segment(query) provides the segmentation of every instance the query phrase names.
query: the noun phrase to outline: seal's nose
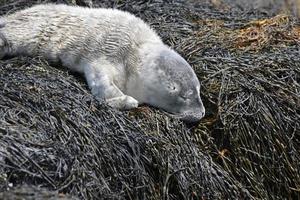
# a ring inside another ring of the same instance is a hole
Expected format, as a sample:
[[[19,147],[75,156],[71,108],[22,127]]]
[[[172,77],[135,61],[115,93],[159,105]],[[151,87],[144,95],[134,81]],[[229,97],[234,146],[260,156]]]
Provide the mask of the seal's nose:
[[[205,113],[206,112],[201,112],[197,113],[193,113],[189,115],[187,115],[180,119],[183,120],[185,122],[190,123],[194,123],[198,122],[204,117]]]
[[[202,103],[201,116],[202,119],[205,115],[205,108]]]
[[[201,116],[200,119],[204,117],[205,115],[205,108],[201,99],[199,95],[198,99],[199,109],[199,115]]]

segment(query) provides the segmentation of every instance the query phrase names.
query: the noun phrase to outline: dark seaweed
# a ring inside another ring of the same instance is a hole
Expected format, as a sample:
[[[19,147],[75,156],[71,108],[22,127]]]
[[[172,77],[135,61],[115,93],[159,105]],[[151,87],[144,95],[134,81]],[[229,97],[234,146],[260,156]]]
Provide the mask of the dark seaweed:
[[[155,29],[165,42],[182,54],[194,68],[202,84],[201,92],[207,112],[206,116],[196,127],[188,127],[181,122],[170,118],[156,109],[145,107],[126,112],[120,112],[94,100],[82,78],[61,69],[50,66],[41,58],[14,58],[0,61],[0,186],[2,198],[8,197],[11,191],[19,187],[31,192],[26,186],[39,187],[50,192],[50,198],[58,198],[61,193],[82,199],[250,199],[300,199],[300,193],[300,63],[299,51],[300,29],[294,6],[282,0],[266,1],[202,0],[175,1],[149,0],[100,1],[68,0],[62,1],[28,0],[1,0],[0,5],[0,14],[5,14],[39,3],[57,2],[95,7],[112,7],[128,11],[144,19]],[[40,191],[33,190],[35,195]]]

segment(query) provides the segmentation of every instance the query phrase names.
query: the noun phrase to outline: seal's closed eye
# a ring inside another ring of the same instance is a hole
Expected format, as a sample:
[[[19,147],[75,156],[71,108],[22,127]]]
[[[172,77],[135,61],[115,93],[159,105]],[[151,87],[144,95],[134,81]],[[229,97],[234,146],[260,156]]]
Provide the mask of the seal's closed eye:
[[[167,87],[170,89],[170,93],[171,91],[174,95],[174,93],[178,93],[180,90],[180,85],[174,82],[170,82],[172,83],[169,83]]]

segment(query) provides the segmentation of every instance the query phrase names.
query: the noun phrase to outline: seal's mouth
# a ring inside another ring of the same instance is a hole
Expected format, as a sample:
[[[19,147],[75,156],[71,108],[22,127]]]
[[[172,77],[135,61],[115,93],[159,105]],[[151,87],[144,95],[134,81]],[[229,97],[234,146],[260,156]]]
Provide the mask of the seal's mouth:
[[[164,111],[163,111],[165,114],[173,118],[182,120],[182,121],[190,123],[194,123],[199,121],[204,117],[204,113],[184,113],[180,114],[176,113],[171,113]]]

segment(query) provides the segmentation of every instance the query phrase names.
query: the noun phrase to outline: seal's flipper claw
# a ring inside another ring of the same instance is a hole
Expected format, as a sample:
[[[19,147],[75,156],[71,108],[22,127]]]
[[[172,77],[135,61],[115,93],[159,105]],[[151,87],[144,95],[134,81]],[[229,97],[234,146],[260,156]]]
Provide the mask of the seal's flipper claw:
[[[107,104],[115,108],[117,108],[121,110],[128,110],[139,107],[138,106],[138,101],[132,97],[130,96],[125,95],[123,96],[117,97],[106,100]]]

